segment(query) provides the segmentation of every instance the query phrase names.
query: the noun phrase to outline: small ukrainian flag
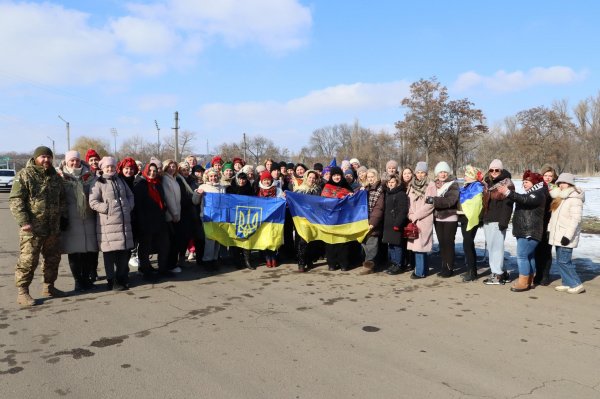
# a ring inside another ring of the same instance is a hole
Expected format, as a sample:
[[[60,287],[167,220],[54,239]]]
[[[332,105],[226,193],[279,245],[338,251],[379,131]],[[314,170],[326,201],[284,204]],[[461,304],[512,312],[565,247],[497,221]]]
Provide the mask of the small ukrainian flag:
[[[360,191],[356,194],[339,199],[321,197],[287,191],[285,196],[298,234],[307,242],[321,240],[329,244],[335,244],[356,241],[362,242],[369,231],[367,197],[367,191]]]
[[[275,251],[283,244],[283,224],[285,220],[285,200],[278,198],[266,198],[229,194],[205,193],[203,223],[206,237],[216,241],[225,246],[234,246],[246,249],[259,250],[269,249]]]

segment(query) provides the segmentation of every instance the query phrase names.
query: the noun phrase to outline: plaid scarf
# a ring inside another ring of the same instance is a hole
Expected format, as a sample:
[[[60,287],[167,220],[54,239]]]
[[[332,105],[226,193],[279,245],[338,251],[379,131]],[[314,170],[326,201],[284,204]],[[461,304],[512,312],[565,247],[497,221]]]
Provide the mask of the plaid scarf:
[[[375,186],[376,187],[370,186],[368,186],[368,208],[368,212],[371,213],[383,191],[383,188],[379,181]]]
[[[415,194],[415,199],[417,200],[425,196],[425,193],[430,182],[430,178],[426,177],[425,178],[421,180],[415,179],[411,182],[410,187],[413,191]]]

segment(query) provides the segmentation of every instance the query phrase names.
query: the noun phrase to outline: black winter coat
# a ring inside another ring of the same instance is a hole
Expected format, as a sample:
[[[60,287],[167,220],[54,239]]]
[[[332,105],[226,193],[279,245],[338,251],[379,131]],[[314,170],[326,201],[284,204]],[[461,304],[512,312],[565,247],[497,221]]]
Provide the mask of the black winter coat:
[[[548,191],[543,182],[535,185],[526,194],[521,194],[511,191],[508,197],[515,202],[516,205],[513,217],[513,235],[517,238],[523,238],[530,237],[538,241],[542,240],[544,229],[544,219],[546,202],[546,198]]]
[[[511,179],[511,174],[507,171],[503,169],[501,173],[496,179],[492,179],[489,174],[485,176],[484,181],[488,189],[484,191],[484,211],[482,220],[484,224],[498,222],[500,230],[506,230],[510,221],[513,211],[513,200],[499,193],[495,190],[489,190],[497,184],[506,179]],[[511,180],[507,187],[513,192],[515,188]]]
[[[400,186],[386,191],[384,213],[384,224],[382,242],[395,245],[401,245],[403,229],[406,225],[408,220],[409,199],[404,188]]]
[[[134,229],[138,235],[156,234],[162,229],[167,229],[166,214],[166,204],[164,191],[161,184],[156,185],[157,189],[164,204],[164,208],[161,210],[158,204],[151,199],[148,190],[148,184],[145,179],[141,179],[134,187],[133,191],[135,206],[134,210],[136,223]]]

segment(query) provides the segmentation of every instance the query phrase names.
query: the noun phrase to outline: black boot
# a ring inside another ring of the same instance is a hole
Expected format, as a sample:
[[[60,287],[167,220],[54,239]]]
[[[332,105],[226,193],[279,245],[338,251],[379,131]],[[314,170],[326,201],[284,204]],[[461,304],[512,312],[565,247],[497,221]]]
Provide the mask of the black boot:
[[[253,266],[251,263],[250,258],[251,253],[250,250],[242,249],[244,264],[244,266],[248,269],[255,270],[257,266]]]
[[[452,276],[453,274],[453,267],[452,269],[449,265],[442,263],[442,267],[440,273],[439,271],[438,276],[444,278],[448,278]]]
[[[468,282],[475,281],[478,277],[476,268],[472,268],[472,269],[467,271],[463,276],[463,282]]]

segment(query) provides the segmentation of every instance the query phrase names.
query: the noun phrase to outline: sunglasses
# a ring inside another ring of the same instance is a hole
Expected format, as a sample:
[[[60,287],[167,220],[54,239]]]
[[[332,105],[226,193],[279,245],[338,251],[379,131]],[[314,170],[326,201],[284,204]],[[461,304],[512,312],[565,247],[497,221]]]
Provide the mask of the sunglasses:
[[[489,169],[490,174],[491,173],[496,172],[501,172],[501,170],[499,169]]]

